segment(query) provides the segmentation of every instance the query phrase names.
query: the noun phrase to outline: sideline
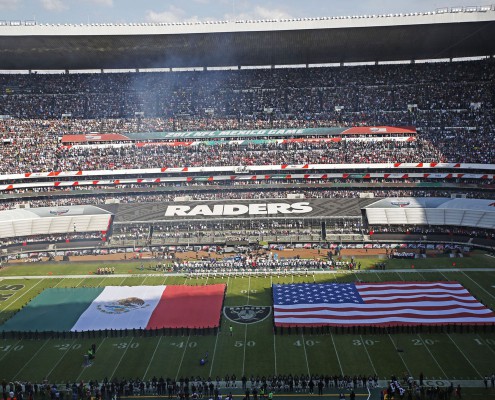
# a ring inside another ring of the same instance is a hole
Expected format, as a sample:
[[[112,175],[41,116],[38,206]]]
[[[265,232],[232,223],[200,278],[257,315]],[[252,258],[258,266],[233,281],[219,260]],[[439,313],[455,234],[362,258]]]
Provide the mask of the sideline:
[[[96,278],[94,279],[116,278],[123,277],[121,278],[143,277],[144,275],[147,277],[189,277],[191,273],[185,272],[175,273],[157,273],[143,274],[135,273],[119,274],[99,275],[95,274],[53,275],[27,275],[3,276],[0,278],[5,280],[32,279],[61,279],[59,278],[68,279],[72,278],[77,279]],[[373,269],[365,270],[322,270],[308,271],[308,273],[315,274],[365,274],[398,273],[453,272],[495,272],[495,268],[433,268],[429,269],[393,269],[377,270]],[[270,270],[266,276],[264,271],[262,276],[258,272],[254,271],[244,272],[245,277],[251,276],[255,277],[279,276],[282,271]],[[218,276],[212,271],[209,275],[213,277],[231,276],[231,274],[224,272],[218,272]],[[307,272],[304,271],[296,271],[288,270],[283,273],[294,275],[299,275]],[[233,272],[238,276],[239,271],[235,270]]]

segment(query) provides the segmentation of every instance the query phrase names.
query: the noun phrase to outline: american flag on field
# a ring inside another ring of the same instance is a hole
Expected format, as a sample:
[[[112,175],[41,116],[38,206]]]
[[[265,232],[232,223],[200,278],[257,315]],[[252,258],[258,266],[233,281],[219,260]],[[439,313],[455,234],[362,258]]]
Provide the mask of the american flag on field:
[[[276,326],[363,326],[367,325],[378,326],[395,326],[414,325],[495,324],[495,313],[480,303],[459,282],[382,282],[373,283],[277,284],[273,286],[274,312],[274,321]]]

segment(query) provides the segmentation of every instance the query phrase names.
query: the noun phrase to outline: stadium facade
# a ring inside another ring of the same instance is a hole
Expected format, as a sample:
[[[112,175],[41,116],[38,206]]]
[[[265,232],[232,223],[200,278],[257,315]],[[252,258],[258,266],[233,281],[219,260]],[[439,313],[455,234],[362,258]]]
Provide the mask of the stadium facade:
[[[26,70],[39,69],[115,69],[244,66],[368,62],[488,56],[495,55],[495,45],[491,39],[495,36],[494,6],[456,7],[421,13],[309,18],[274,20],[214,21],[193,23],[81,24],[47,24],[17,21],[4,21],[0,26],[0,69]]]
[[[82,244],[89,248],[192,245],[274,243],[373,242],[381,232],[385,241],[425,241],[422,230],[434,230],[432,241],[453,242],[450,232],[459,233],[459,243],[493,248],[493,193],[495,177],[492,150],[483,140],[493,134],[493,56],[495,52],[495,6],[440,9],[426,13],[283,20],[156,24],[128,24],[56,25],[10,21],[0,23],[0,70],[63,70],[67,75],[0,75],[2,151],[20,165],[5,164],[0,172],[0,199],[5,209],[15,206],[18,210],[0,211],[0,220],[5,221],[3,253],[46,249],[44,241],[59,241],[58,248],[69,249]],[[299,65],[289,73],[245,72],[236,87],[241,71],[220,72],[207,70],[218,67],[284,66]],[[346,63],[405,61],[414,66],[355,70]],[[468,147],[462,158],[451,146],[462,134],[470,134],[477,140],[474,155]],[[483,59],[469,63],[445,63],[416,69],[414,61],[428,59],[459,59],[469,57]],[[134,70],[123,74],[71,74],[84,69],[108,70],[119,69]],[[321,63],[342,65],[334,75],[331,69],[320,68],[316,78],[306,72]],[[156,72],[156,68],[202,68],[197,72]],[[71,215],[81,203],[87,211],[76,217],[57,213],[62,205]],[[414,227],[419,235],[404,238],[401,231]],[[150,195],[162,196],[159,202],[147,202]],[[362,152],[357,161],[351,157],[354,148]],[[88,206],[100,195],[100,208]],[[46,216],[36,205],[48,203]],[[436,88],[444,88],[447,80],[447,91],[438,97]],[[439,197],[431,201],[417,198],[421,195]],[[143,78],[142,68],[156,73]],[[123,196],[133,204],[119,204]],[[436,132],[443,135],[441,143],[437,143]],[[240,154],[231,158],[230,149]],[[329,198],[338,191],[341,198]],[[424,85],[416,92],[415,83]]]

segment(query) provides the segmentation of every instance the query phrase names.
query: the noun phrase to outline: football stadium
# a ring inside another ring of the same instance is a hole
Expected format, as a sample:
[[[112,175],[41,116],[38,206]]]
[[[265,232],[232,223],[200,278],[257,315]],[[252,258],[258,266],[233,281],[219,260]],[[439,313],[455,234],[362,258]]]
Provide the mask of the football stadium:
[[[416,13],[190,22],[54,24],[31,21],[0,21],[0,377],[4,399],[118,399],[122,398],[263,399],[319,396],[338,399],[495,399],[495,5],[449,7]]]

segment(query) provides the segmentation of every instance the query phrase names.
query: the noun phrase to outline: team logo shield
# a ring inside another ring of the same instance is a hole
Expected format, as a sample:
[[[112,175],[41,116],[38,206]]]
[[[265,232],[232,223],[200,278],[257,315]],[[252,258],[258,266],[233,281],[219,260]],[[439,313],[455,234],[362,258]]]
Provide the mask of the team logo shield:
[[[256,323],[261,321],[265,319],[270,315],[271,311],[271,306],[253,306],[245,305],[243,306],[224,307],[224,314],[226,318],[234,322],[239,323],[247,324]]]
[[[121,299],[117,301],[105,303],[98,305],[97,308],[99,311],[108,314],[121,314],[129,312],[133,310],[145,308],[150,305],[140,298],[134,297],[129,298]]]

